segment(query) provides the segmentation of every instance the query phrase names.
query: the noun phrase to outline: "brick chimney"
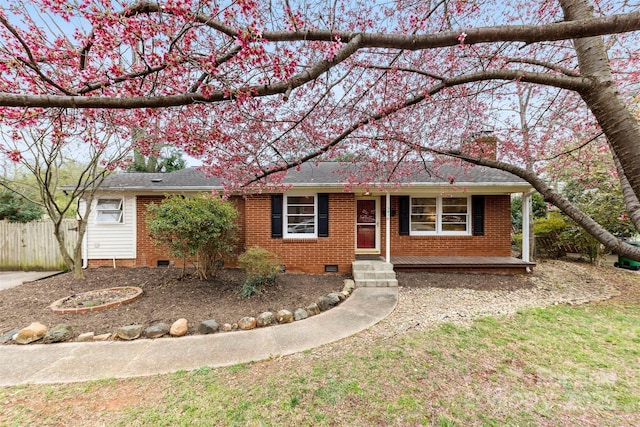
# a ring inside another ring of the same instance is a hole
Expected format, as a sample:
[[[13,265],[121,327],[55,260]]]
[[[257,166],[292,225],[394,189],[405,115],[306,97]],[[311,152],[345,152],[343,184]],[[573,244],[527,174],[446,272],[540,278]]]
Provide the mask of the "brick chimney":
[[[493,131],[482,131],[471,134],[471,137],[463,142],[461,151],[472,156],[487,159],[496,160],[497,156],[497,152],[498,138],[493,135]]]

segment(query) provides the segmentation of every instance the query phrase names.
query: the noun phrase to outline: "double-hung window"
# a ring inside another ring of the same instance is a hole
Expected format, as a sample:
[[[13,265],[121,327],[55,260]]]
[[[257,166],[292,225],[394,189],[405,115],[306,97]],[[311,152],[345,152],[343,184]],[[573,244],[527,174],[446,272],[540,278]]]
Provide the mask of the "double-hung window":
[[[98,199],[96,206],[96,222],[99,223],[112,224],[123,223],[123,200],[120,198],[115,198],[113,199]]]
[[[284,199],[284,223],[285,237],[317,237],[317,204],[316,195],[286,195]]]
[[[470,208],[469,197],[446,197],[439,196],[435,197],[411,197],[410,218],[410,235],[428,235],[439,234],[466,235],[470,234],[470,224],[469,219]]]

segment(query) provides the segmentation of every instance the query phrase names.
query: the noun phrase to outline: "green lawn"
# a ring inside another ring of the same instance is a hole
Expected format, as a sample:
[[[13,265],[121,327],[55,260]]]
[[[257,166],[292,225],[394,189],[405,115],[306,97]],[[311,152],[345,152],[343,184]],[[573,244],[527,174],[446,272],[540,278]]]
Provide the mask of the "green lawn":
[[[468,328],[447,324],[425,332],[415,331],[371,343],[352,338],[324,349],[258,363],[218,369],[207,368],[164,376],[126,380],[112,380],[70,385],[12,387],[0,389],[0,401],[4,402],[0,417],[1,425],[197,425],[437,425],[441,426],[496,425],[640,425],[640,307],[636,304],[619,305],[557,306],[544,309],[529,309],[509,318],[484,318]]]

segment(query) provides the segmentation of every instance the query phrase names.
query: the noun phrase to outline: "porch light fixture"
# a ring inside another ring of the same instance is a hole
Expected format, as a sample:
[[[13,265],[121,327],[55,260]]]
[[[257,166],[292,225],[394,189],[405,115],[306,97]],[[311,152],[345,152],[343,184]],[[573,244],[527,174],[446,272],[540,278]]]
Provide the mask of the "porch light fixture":
[[[370,196],[371,194],[371,192],[370,191],[366,191],[361,194],[364,196]]]

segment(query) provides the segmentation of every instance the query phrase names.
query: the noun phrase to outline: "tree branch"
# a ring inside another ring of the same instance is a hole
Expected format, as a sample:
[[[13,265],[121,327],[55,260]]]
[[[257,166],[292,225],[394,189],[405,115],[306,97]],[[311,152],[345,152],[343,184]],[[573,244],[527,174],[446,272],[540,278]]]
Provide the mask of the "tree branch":
[[[567,76],[572,77],[578,77],[581,75],[577,72],[561,66],[556,63],[554,63],[532,59],[508,58],[508,63],[517,63],[533,65],[540,66],[548,69],[554,71],[559,72]]]
[[[0,106],[15,107],[37,107],[88,108],[127,109],[142,108],[161,108],[187,105],[195,103],[214,103],[234,99],[239,92],[250,93],[254,98],[286,93],[289,88],[294,89],[314,80],[358,51],[360,39],[356,37],[340,49],[331,61],[324,60],[317,63],[308,69],[293,76],[288,80],[269,85],[251,86],[230,91],[214,90],[207,96],[197,93],[185,93],[176,95],[145,97],[145,96],[125,98],[117,97],[82,97],[55,95],[21,95],[0,93]]]
[[[118,98],[114,97],[81,97],[54,95],[21,95],[0,93],[0,106],[21,107],[98,108],[121,109],[146,108],[160,108],[187,105],[195,103],[214,103],[233,99],[238,92],[213,91],[207,96],[197,93],[187,93],[176,95],[145,97]],[[591,87],[591,83],[588,79],[558,75],[554,75],[513,70],[488,70],[445,79],[438,92],[445,86],[454,86],[484,80],[516,80],[556,87],[569,90],[580,91],[587,90]],[[319,62],[309,69],[292,77],[287,81],[280,82],[269,85],[245,87],[240,90],[256,97],[262,97],[286,93],[290,87],[294,89],[314,80],[334,66],[336,62],[342,62],[358,50],[358,39],[354,39],[336,55],[333,61],[323,61]]]
[[[572,21],[568,21],[539,25],[527,25],[484,27],[465,29],[458,31],[448,31],[435,34],[417,35],[374,33],[366,33],[362,35],[362,46],[369,48],[385,48],[415,50],[421,50],[460,45],[459,35],[462,31],[467,35],[464,40],[465,45],[484,43],[507,42],[521,42],[529,44],[544,41],[554,41],[621,33],[640,30],[640,11],[627,13]],[[331,41],[336,34],[344,41],[350,41],[357,33],[323,30],[308,30],[295,32],[269,31],[263,32],[263,38],[269,41]]]
[[[392,115],[397,112],[418,104],[447,88],[485,80],[518,80],[551,85],[560,83],[564,85],[559,87],[577,89],[586,89],[590,84],[586,79],[538,73],[527,73],[509,70],[493,70],[469,74],[447,79],[433,86],[422,94],[413,97],[400,104],[394,105],[379,113],[371,115],[353,124],[339,135],[317,150],[295,161],[269,169],[251,179],[245,186],[256,182],[270,175],[285,171],[294,167],[299,164],[315,159],[339,144],[359,129],[372,122],[378,121]]]
[[[630,184],[619,160],[616,154],[612,151],[612,156],[616,167],[627,212],[636,230],[640,230],[640,202],[636,194]]]
[[[550,202],[561,210],[574,221],[590,233],[599,242],[614,252],[626,256],[633,258],[640,258],[640,248],[626,243],[612,234],[573,204],[556,192],[542,179],[538,177],[536,173],[505,162],[495,160],[473,157],[458,150],[450,150],[448,151],[438,150],[427,147],[416,145],[419,149],[442,155],[457,158],[469,163],[501,170],[508,172],[523,179],[533,186],[543,197],[545,201]]]
[[[29,60],[27,61],[21,58],[17,58],[17,60],[33,71],[39,76],[41,80],[69,96],[77,95],[78,93],[72,92],[57,84],[42,72],[28,45],[17,30],[10,24],[2,14],[0,14],[0,22],[18,41],[24,50]]]
[[[550,157],[540,159],[540,161],[552,161],[563,156],[568,155],[572,153],[585,147],[599,138],[605,134],[602,132],[600,132],[588,140],[584,142],[578,146],[568,150],[562,152]]]
[[[173,11],[163,8],[159,3],[143,1],[131,5],[118,13],[119,17],[128,17],[142,14],[161,13],[174,15]],[[233,38],[237,37],[240,32],[204,14],[197,13],[191,15],[192,21],[205,25]],[[81,50],[80,55],[80,70],[85,68],[88,55],[93,45],[93,40],[95,36],[95,28],[89,33],[88,40]]]

